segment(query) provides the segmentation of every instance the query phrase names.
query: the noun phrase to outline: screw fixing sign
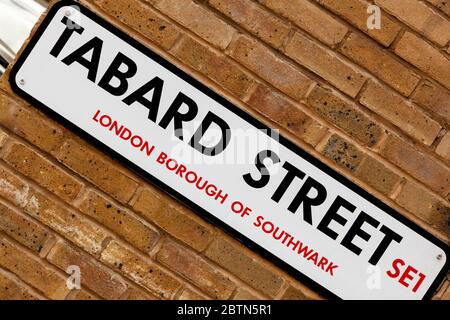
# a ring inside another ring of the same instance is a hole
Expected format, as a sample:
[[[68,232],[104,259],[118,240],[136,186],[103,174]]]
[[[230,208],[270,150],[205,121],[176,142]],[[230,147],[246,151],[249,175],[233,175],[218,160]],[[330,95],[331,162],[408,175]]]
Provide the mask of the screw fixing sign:
[[[225,229],[246,245],[271,259],[296,277],[330,295],[345,299],[421,299],[430,297],[448,270],[448,247],[443,243],[358,186],[201,83],[158,54],[76,2],[62,0],[52,7],[14,66],[10,76],[10,83],[16,93],[188,206],[205,218]]]

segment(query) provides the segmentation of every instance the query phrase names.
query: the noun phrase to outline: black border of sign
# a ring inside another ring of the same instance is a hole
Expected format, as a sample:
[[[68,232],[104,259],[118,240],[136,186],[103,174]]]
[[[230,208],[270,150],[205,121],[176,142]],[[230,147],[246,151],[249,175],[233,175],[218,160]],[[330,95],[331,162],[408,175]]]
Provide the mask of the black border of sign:
[[[221,104],[234,113],[245,120],[258,129],[270,131],[271,129],[209,88],[168,61],[117,27],[108,22],[78,2],[71,0],[61,0],[52,6],[35,33],[12,68],[9,82],[14,92],[39,108],[54,119],[78,134],[112,157],[116,159],[141,176],[148,180],[173,197],[187,205],[206,219],[228,232],[249,248],[257,251],[261,254],[268,255],[271,261],[288,271],[292,275],[315,289],[325,293],[331,297],[340,299],[338,296],[285,262],[220,220],[192,201],[154,177],[144,170],[140,168],[125,157],[121,155],[63,117],[18,87],[15,80],[18,72],[53,18],[59,9],[66,6],[77,6],[82,13],[147,56]],[[450,265],[448,257],[450,251],[447,245],[360,187],[330,167],[282,136],[279,136],[279,142],[286,147],[311,163],[381,209],[443,250],[446,255],[446,263],[422,299],[429,299],[445,276]]]

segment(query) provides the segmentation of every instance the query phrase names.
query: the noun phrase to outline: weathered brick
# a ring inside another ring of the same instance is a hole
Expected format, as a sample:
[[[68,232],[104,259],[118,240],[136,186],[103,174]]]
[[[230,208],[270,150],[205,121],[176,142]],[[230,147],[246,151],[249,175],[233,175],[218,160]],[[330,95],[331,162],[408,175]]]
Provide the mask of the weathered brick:
[[[286,290],[281,297],[282,300],[309,300],[308,296],[300,289],[292,286],[293,285],[289,285],[289,286]]]
[[[435,6],[443,12],[448,16],[450,17],[450,1],[448,0],[426,0]]]
[[[104,229],[96,225],[83,216],[69,209],[63,207],[58,204],[44,195],[36,192],[32,192],[29,197],[25,210],[29,214],[42,223],[46,225],[81,248],[90,253],[95,254],[99,252],[102,247],[102,243],[108,235]]]
[[[400,193],[396,199],[396,202],[403,207],[433,226],[434,228],[442,231],[446,234],[450,234],[450,228],[448,222],[450,218],[450,204],[442,200],[424,188],[413,182],[407,181]]]
[[[233,298],[233,300],[260,300],[260,299],[249,291],[243,288],[238,288],[236,293]]]
[[[67,242],[59,241],[54,246],[46,258],[54,265],[66,272],[69,266],[76,266],[80,268],[80,276],[81,284],[85,286],[106,299],[118,299],[124,291],[128,288],[124,281],[120,276],[101,264],[94,258],[72,247]]]
[[[369,4],[367,1],[361,0],[315,0],[320,4],[334,12],[353,25],[380,43],[387,47],[392,43],[401,29],[401,25],[396,22],[383,12],[381,12],[381,29],[369,29],[367,26],[367,22],[370,15],[367,11]]]
[[[117,233],[137,248],[145,252],[149,252],[153,247],[159,237],[158,232],[153,228],[139,220],[127,210],[115,204],[104,197],[93,191],[90,191],[83,200],[79,207],[82,212],[92,217],[102,225]]]
[[[19,107],[18,103],[14,101],[11,97],[7,96],[5,92],[4,91],[0,91],[0,124],[4,125],[6,127],[11,129],[11,131],[14,127],[15,118],[16,112]]]
[[[307,143],[314,146],[318,143],[325,133],[326,129],[313,119],[301,111],[299,107],[293,104],[279,94],[273,91],[269,88],[262,85],[259,85],[249,98],[247,102],[250,106],[268,118],[291,132]]]
[[[8,138],[8,134],[5,132],[0,128],[0,150],[1,148],[5,143]]]
[[[369,146],[375,145],[379,141],[383,131],[381,127],[373,121],[365,114],[352,102],[347,100],[330,89],[316,85],[307,98],[307,105],[311,107],[318,115],[339,127],[363,143]]]
[[[15,172],[13,172],[2,167],[0,167],[0,196],[14,204],[16,206],[20,208],[24,207],[28,203],[29,197],[29,193],[30,189],[29,185],[17,177]]]
[[[328,140],[323,148],[322,147],[321,153],[343,168],[353,172],[358,167],[362,160],[364,156],[362,152],[354,145],[346,140],[335,134],[333,134]]]
[[[439,86],[428,81],[423,81],[417,88],[411,97],[412,101],[417,103],[429,110],[444,118],[448,124],[450,121],[450,92],[447,90]]]
[[[204,296],[194,291],[187,288],[185,289],[184,289],[178,298],[178,300],[205,300],[208,299]]]
[[[171,204],[159,194],[149,189],[144,189],[134,204],[133,209],[142,214],[143,217],[152,222],[176,238],[184,242],[198,251],[203,251],[213,238],[213,231],[207,224],[200,221],[199,218],[194,218],[192,213],[188,213]]]
[[[450,300],[450,286],[448,286],[447,289],[441,298],[441,300],[448,300],[446,301]],[[450,12],[450,8],[449,11]],[[450,15],[450,13],[448,14]]]
[[[291,27],[288,24],[254,2],[237,0],[209,0],[209,4],[221,12],[229,17],[245,29],[259,37],[266,42],[275,47],[279,47],[287,36]]]
[[[443,157],[445,159],[450,161],[450,132],[447,132],[442,139],[436,148],[436,153]]]
[[[443,12],[448,16],[450,17],[450,1],[448,0],[426,0],[430,3],[439,9]]]
[[[151,41],[168,50],[175,42],[179,35],[178,30],[173,25],[152,9],[138,0],[94,0],[94,2],[106,12],[146,37]]]
[[[358,167],[355,172],[355,176],[368,184],[380,192],[386,195],[390,195],[394,190],[401,178],[398,174],[395,173],[385,165],[371,156],[366,156]]]
[[[2,231],[23,245],[36,252],[39,253],[42,249],[49,236],[49,232],[42,226],[38,224],[27,216],[22,214],[11,208],[4,203],[0,201],[0,231]]]
[[[35,294],[23,283],[19,280],[15,279],[13,276],[9,276],[7,273],[0,269],[0,300],[39,300],[39,297]]]
[[[391,122],[405,132],[423,143],[427,145],[431,145],[437,136],[441,128],[440,124],[431,118],[417,107],[407,101],[406,99],[392,91],[388,90],[376,82],[370,81],[360,98],[360,103]]]
[[[438,160],[423,152],[419,149],[403,140],[390,134],[383,147],[380,152],[382,156],[388,159],[400,168],[430,187],[431,189],[445,197],[450,190],[450,170]]]
[[[270,296],[275,296],[280,289],[284,282],[283,278],[275,272],[261,259],[257,258],[249,253],[244,247],[224,237],[217,237],[215,240],[205,252],[206,256],[244,281],[253,287]]]
[[[281,91],[297,100],[301,99],[305,94],[313,82],[297,68],[279,56],[275,54],[259,42],[252,39],[244,35],[236,37],[231,46],[232,50],[229,54],[249,69]]]
[[[356,63],[365,68],[380,79],[405,96],[409,96],[417,85],[420,79],[420,76],[395,59],[384,50],[379,45],[367,38],[356,33],[352,33],[344,42],[340,49],[341,52]]]
[[[219,271],[212,265],[206,261],[194,252],[172,241],[168,241],[166,240],[160,249],[157,255],[157,260],[170,269],[188,279],[206,293],[217,299],[225,299],[229,298],[233,291],[235,286],[226,275]]]
[[[158,300],[158,298],[148,292],[145,291],[135,287],[128,289],[128,293],[126,297],[126,300]]]
[[[429,44],[424,40],[410,32],[406,32],[397,44],[395,48],[395,53],[407,61],[423,71],[442,84],[448,89],[450,89],[450,71],[450,60],[442,53]]]
[[[329,46],[333,46],[339,43],[344,37],[348,30],[347,27],[335,19],[320,8],[310,2],[302,0],[264,0],[263,2],[266,6],[290,20],[301,28]]]
[[[18,135],[24,138],[34,145],[47,152],[55,151],[62,143],[63,139],[63,132],[59,126],[52,121],[47,119],[41,114],[35,110],[29,107],[20,107],[17,111],[17,113],[14,124],[15,125],[14,130]]]
[[[187,64],[196,70],[210,78],[239,97],[242,97],[248,90],[254,82],[252,78],[238,67],[238,65],[222,54],[217,53],[210,48],[201,44],[192,38],[184,37],[178,45],[174,53],[181,61]]]
[[[66,285],[66,279],[61,275],[51,268],[43,263],[39,258],[23,250],[9,240],[1,236],[0,237],[0,266],[4,267],[24,281],[43,292],[48,298],[55,299],[63,299],[68,294],[69,290]]]
[[[375,0],[375,3],[397,18],[429,39],[441,46],[445,46],[450,39],[450,21],[438,14],[422,2],[415,0],[404,0],[400,1],[396,0]]]
[[[101,261],[117,269],[136,283],[148,289],[153,292],[158,296],[164,298],[170,298],[180,286],[180,282],[170,275],[160,267],[146,258],[145,259],[126,248],[116,241],[111,241],[101,255]]]
[[[102,155],[83,144],[79,143],[74,140],[69,140],[63,146],[58,156],[58,160],[68,167],[73,170],[110,195],[120,202],[124,203],[128,202],[134,193],[138,186],[137,182],[117,168],[117,165]]]
[[[72,293],[68,299],[69,300],[82,300],[80,301],[87,300],[99,300],[96,296],[85,290],[81,289],[82,290],[76,290],[76,291],[72,296]]]
[[[340,58],[332,51],[321,46],[297,32],[288,44],[286,48],[286,54],[300,64],[304,66],[328,81],[337,88],[342,91],[353,97],[357,95],[365,81],[366,77],[357,69]]]
[[[431,299],[434,300],[440,300],[444,294],[448,287],[449,283],[449,282],[444,280],[438,287],[438,288],[434,293]]]
[[[232,38],[235,31],[233,27],[232,27],[208,10],[191,0],[180,1],[176,0],[157,0],[155,6],[159,10],[181,24],[188,29],[212,44],[222,49],[226,48],[231,41]]]
[[[437,3],[437,7],[449,17],[450,17],[450,1],[446,0],[440,0],[438,4]],[[446,292],[450,292],[450,290],[449,290]],[[450,299],[450,298],[448,299],[449,301]]]
[[[80,181],[72,177],[63,170],[45,158],[28,147],[20,143],[14,143],[7,154],[3,157],[5,161],[21,173],[30,178],[48,190],[54,193],[63,199],[67,201],[73,200],[77,196],[83,186]]]

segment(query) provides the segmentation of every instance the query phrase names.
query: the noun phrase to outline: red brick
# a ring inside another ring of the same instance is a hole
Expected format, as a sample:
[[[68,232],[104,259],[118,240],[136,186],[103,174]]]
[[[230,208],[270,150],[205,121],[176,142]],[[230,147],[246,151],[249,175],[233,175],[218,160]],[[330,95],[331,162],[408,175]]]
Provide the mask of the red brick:
[[[66,272],[69,266],[78,266],[80,269],[80,276],[81,284],[85,286],[106,299],[118,299],[124,291],[128,288],[124,281],[120,276],[101,264],[92,257],[70,246],[65,242],[59,241],[54,246],[46,258],[54,265]]]
[[[134,193],[138,186],[137,182],[119,169],[116,164],[98,152],[74,140],[69,140],[63,146],[58,156],[58,160],[68,167],[73,170],[110,195],[120,202],[125,203],[129,201]]]
[[[230,297],[235,287],[235,286],[226,275],[219,271],[212,265],[199,256],[194,252],[172,241],[165,241],[157,255],[157,260],[170,269],[175,272],[186,278],[206,293],[217,299],[226,299]]]
[[[213,238],[213,231],[209,225],[203,222],[198,218],[194,216],[194,213],[175,205],[171,203],[167,199],[160,195],[155,191],[148,189],[144,189],[134,204],[133,209],[142,214],[145,219],[155,224],[174,237],[184,242],[198,251],[203,251]]]
[[[306,93],[313,81],[309,78],[293,65],[260,43],[244,35],[239,35],[230,46],[232,48],[231,55],[249,69],[281,91],[297,100],[301,99]]]
[[[379,141],[382,136],[383,132],[382,128],[365,114],[352,102],[347,100],[336,92],[330,89],[316,85],[308,96],[306,101],[308,106],[322,118],[327,120],[351,135],[363,143],[369,146],[373,146]]]
[[[191,0],[180,1],[176,0],[158,0],[154,3],[156,8],[202,38],[214,45],[222,49],[226,48],[231,41],[232,38],[235,31],[233,27],[232,27],[208,10]]]
[[[450,161],[450,132],[447,132],[442,139],[436,148],[436,153],[443,157],[445,159]]]
[[[14,210],[0,200],[0,231],[2,231],[23,245],[36,252],[39,253],[50,236],[48,231],[42,226],[38,224],[27,216],[20,213],[15,209]]]
[[[444,201],[433,194],[431,192],[415,183],[408,181],[405,185],[396,199],[397,203],[406,209],[422,219],[436,229],[444,232],[444,234],[450,234],[450,229],[448,224],[448,220],[450,216],[450,204]]]
[[[358,167],[355,172],[355,176],[368,184],[374,188],[378,191],[384,194],[389,196],[393,192],[400,181],[401,177],[385,165],[376,159],[370,156],[366,156]]]
[[[110,235],[103,228],[95,224],[83,216],[71,210],[60,205],[42,194],[36,192],[32,192],[24,210],[36,219],[89,253],[96,254],[101,250],[103,241]]]
[[[411,98],[415,103],[417,103],[441,117],[448,123],[450,123],[450,92],[447,90],[439,86],[428,81],[423,81],[417,88],[413,94]]]
[[[171,298],[180,286],[180,282],[170,275],[160,267],[153,262],[148,258],[144,258],[136,254],[115,241],[111,241],[101,255],[101,261],[115,268],[132,280],[134,282],[144,287],[162,298]]]
[[[11,272],[27,283],[43,292],[48,298],[55,299],[64,299],[70,290],[66,286],[66,279],[60,274],[45,264],[37,257],[23,250],[9,240],[6,239],[0,235],[0,265]]]
[[[367,1],[359,0],[315,0],[320,4],[329,9],[377,41],[387,47],[392,43],[401,29],[401,25],[396,22],[383,12],[381,12],[381,29],[368,29],[367,25],[367,21],[370,15],[367,11],[369,4]]]
[[[259,37],[266,42],[275,47],[279,47],[287,36],[291,27],[288,24],[254,2],[237,0],[209,0],[209,4],[221,12],[229,17],[245,29]]]
[[[205,253],[206,256],[244,281],[256,289],[272,297],[275,296],[280,289],[284,282],[283,278],[275,272],[261,259],[253,255],[246,249],[242,246],[224,237],[217,237]]]
[[[332,51],[321,46],[297,32],[288,44],[286,48],[286,54],[302,65],[309,69],[335,86],[335,87],[353,97],[357,95],[365,81],[366,77],[358,70],[353,66],[343,60]]]
[[[403,97],[393,92],[388,90],[376,82],[370,81],[360,98],[360,103],[391,122],[405,132],[414,138],[427,145],[431,145],[434,141],[441,130],[440,124],[434,120],[414,105],[410,103]]]
[[[68,201],[72,200],[77,196],[83,186],[80,181],[72,177],[63,170],[48,160],[43,156],[37,153],[25,145],[18,143],[14,143],[10,148],[8,153],[2,158],[9,164],[22,174],[30,178],[40,185],[62,198],[63,200]]]
[[[254,82],[250,76],[239,68],[237,64],[222,54],[216,52],[210,48],[201,44],[192,38],[186,37],[185,36],[177,46],[174,53],[176,57],[196,70],[210,78],[229,91],[239,97],[245,96],[245,94]]]
[[[21,281],[10,275],[4,271],[0,269],[0,300],[39,300],[39,297],[32,291]]]
[[[102,225],[108,228],[121,236],[137,248],[145,252],[149,252],[152,249],[159,237],[159,233],[153,228],[147,224],[141,221],[128,210],[122,207],[117,205],[111,201],[91,190],[85,197],[80,205],[80,210],[93,218]]]
[[[420,79],[420,76],[390,55],[377,44],[369,39],[356,33],[352,33],[345,41],[339,51],[359,65],[363,67],[396,90],[405,96],[409,96],[417,85]]]
[[[321,148],[320,152],[325,156],[334,162],[341,167],[349,171],[353,172],[360,164],[364,156],[360,149],[348,141],[337,135],[333,134],[328,140],[325,145]]]
[[[309,33],[324,43],[330,46],[333,46],[339,43],[344,37],[348,30],[347,27],[335,19],[320,8],[307,1],[301,0],[264,0],[263,3],[269,8],[289,19],[302,29]]]
[[[448,89],[450,89],[450,73],[447,71],[450,70],[450,60],[442,53],[422,39],[410,32],[406,32],[397,44],[395,48],[395,53],[410,63],[426,73],[446,87]]]
[[[272,121],[278,124],[282,127],[288,130],[307,143],[314,146],[318,143],[325,133],[326,129],[313,119],[307,115],[297,106],[293,104],[279,94],[264,86],[259,85],[249,98],[247,102],[250,106]]]
[[[450,190],[450,170],[442,163],[414,146],[395,136],[389,135],[385,144],[380,152],[382,156],[388,159],[400,168],[430,187],[431,189],[445,197]]]
[[[138,0],[94,0],[94,2],[106,12],[146,37],[151,41],[165,49],[169,49],[175,42],[179,35],[177,28],[173,26],[170,22],[157,13],[147,5],[144,4]]]
[[[422,2],[415,0],[404,0],[400,1],[396,0],[375,0],[375,3],[394,16],[432,41],[441,46],[445,46],[450,39],[450,21],[438,14],[433,10]]]

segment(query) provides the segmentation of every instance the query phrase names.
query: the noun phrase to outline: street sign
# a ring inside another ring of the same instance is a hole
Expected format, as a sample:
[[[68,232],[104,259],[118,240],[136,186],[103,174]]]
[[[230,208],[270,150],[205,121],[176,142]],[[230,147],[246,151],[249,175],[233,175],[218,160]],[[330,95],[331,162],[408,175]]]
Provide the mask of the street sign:
[[[9,81],[15,92],[87,139],[209,220],[230,232],[240,241],[274,261],[298,278],[330,294],[345,299],[420,299],[430,297],[448,270],[448,247],[443,243],[320,161],[234,105],[150,49],[76,2],[62,0],[53,6],[13,68]]]

